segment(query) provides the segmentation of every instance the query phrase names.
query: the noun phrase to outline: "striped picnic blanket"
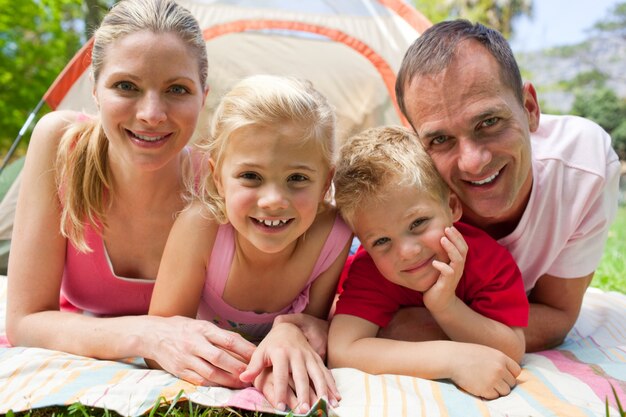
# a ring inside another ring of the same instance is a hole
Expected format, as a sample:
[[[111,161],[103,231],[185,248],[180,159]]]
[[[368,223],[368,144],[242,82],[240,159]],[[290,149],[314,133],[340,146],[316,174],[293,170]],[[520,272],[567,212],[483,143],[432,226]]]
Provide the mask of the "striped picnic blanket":
[[[618,416],[617,408],[611,388],[615,389],[622,404],[626,406],[626,295],[590,289],[586,293],[580,317],[564,344],[557,349],[526,355],[523,361],[523,370],[511,394],[498,400],[484,401],[463,392],[449,382],[392,375],[371,375],[351,369],[332,370],[343,399],[337,408],[309,414],[346,417],[409,416],[517,417],[540,416],[605,416],[605,402],[608,397],[611,416]],[[161,371],[146,369],[141,360],[103,361],[38,348],[0,348],[0,413],[57,405],[67,405],[77,402],[131,416],[146,414],[160,397],[171,401],[183,390],[182,397],[201,405],[223,407],[230,406],[267,412],[272,410],[259,392],[253,389],[236,390],[214,387],[196,387]],[[6,293],[6,279],[0,276],[0,335],[4,335],[4,317]]]

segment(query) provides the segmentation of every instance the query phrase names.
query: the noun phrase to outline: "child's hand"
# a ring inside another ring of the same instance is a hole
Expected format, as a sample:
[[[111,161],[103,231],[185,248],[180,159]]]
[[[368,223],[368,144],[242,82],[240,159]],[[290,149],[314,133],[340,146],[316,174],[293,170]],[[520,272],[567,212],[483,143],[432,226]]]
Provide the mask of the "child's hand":
[[[433,261],[433,266],[441,273],[436,283],[423,294],[423,302],[430,312],[434,314],[446,310],[458,300],[455,293],[456,288],[463,273],[468,247],[463,237],[457,229],[453,227],[446,227],[444,231],[445,235],[441,239],[441,245],[446,251],[450,260],[449,264],[437,260]]]
[[[259,383],[259,377],[266,367],[272,367],[272,373],[273,395],[266,396],[273,406],[283,411],[289,400],[290,380],[292,380],[298,406],[293,410],[300,413],[308,412],[312,403],[322,396],[326,396],[331,404],[335,406],[340,398],[331,373],[326,367],[322,359],[311,346],[301,330],[295,325],[291,323],[275,324],[270,332],[259,345],[254,353],[246,370],[240,375],[241,381]],[[310,386],[311,382],[314,389],[312,396]],[[265,382],[262,388],[267,389]]]
[[[483,345],[464,343],[462,347],[463,353],[455,356],[458,362],[454,364],[451,378],[459,387],[476,396],[488,399],[493,399],[507,395],[516,384],[516,377],[522,372],[519,364],[498,350]]]
[[[274,325],[282,323],[292,323],[299,327],[311,346],[320,356],[324,361],[326,357],[329,324],[327,320],[320,319],[309,314],[299,313],[281,315],[275,318]]]

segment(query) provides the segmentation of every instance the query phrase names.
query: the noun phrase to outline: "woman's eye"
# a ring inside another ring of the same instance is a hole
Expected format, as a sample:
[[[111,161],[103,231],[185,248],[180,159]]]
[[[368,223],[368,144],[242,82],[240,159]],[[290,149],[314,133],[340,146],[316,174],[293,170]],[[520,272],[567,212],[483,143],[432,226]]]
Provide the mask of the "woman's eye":
[[[381,238],[377,239],[372,243],[372,247],[380,246],[390,241],[390,239],[386,237]]]
[[[136,86],[133,83],[125,81],[122,81],[115,84],[114,87],[119,90],[126,91],[133,91],[137,90]]]
[[[179,85],[175,85],[170,88],[170,91],[176,94],[182,95],[184,94],[188,94],[189,92],[189,91],[186,87]]]

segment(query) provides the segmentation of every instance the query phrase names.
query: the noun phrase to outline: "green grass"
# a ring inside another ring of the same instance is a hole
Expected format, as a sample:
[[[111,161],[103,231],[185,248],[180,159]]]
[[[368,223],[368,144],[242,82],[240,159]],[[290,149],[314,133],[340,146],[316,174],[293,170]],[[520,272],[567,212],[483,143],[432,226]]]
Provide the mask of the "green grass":
[[[181,401],[176,398],[169,404],[162,399],[158,399],[152,409],[144,415],[147,417],[269,417],[276,415],[270,414],[230,408],[221,408],[205,407],[186,401]],[[118,413],[98,408],[89,407],[78,403],[66,407],[58,406],[35,409],[25,412],[14,413],[10,411],[6,414],[6,417],[122,417]]]
[[[626,293],[626,205],[623,205],[618,208],[618,212],[615,220],[610,229],[602,260],[596,272],[592,281],[591,286],[607,291],[614,291],[622,293]]]

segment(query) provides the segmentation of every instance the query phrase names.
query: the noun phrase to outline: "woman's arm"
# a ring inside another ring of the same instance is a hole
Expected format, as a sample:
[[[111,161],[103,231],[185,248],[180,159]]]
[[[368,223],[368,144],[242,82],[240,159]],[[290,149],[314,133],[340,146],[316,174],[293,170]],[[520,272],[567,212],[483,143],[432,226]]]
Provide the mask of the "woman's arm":
[[[13,345],[40,347],[59,350],[86,356],[113,359],[136,355],[141,350],[142,328],[135,318],[115,319],[100,319],[59,311],[59,297],[65,258],[66,240],[60,233],[60,207],[55,180],[56,169],[55,164],[58,145],[64,131],[78,118],[75,112],[53,112],[43,117],[33,131],[22,174],[22,181],[16,211],[9,263],[7,315],[7,336]]]
[[[474,395],[489,399],[508,394],[521,370],[518,364],[510,358],[497,350],[481,345],[448,341],[408,342],[375,338],[378,326],[366,320],[354,316],[339,314],[332,319],[329,335],[329,366],[334,368],[343,367],[353,367],[372,374],[395,374],[406,375],[429,379],[440,379],[449,378],[462,388]]]
[[[157,345],[161,350],[170,350],[170,355],[147,355],[147,362],[150,367],[162,368],[175,375],[196,384],[207,385],[217,384],[230,387],[239,388],[247,385],[238,378],[245,368],[256,347],[237,333],[224,330],[207,321],[195,320],[206,277],[207,263],[210,256],[217,231],[218,224],[207,219],[201,203],[196,203],[179,215],[174,224],[167,241],[151,301],[149,314],[177,319],[191,318],[182,337],[173,345],[166,338]]]

